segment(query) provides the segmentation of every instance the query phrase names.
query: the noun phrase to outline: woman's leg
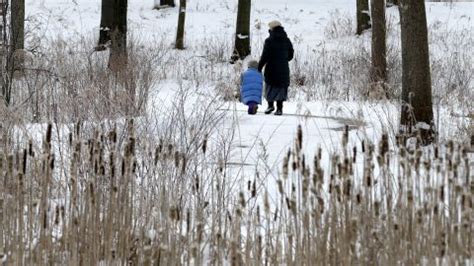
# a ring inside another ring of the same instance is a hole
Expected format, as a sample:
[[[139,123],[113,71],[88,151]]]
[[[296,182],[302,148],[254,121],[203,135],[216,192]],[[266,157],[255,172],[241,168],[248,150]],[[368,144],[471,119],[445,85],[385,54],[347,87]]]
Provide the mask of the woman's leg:
[[[274,102],[272,101],[268,101],[268,107],[265,111],[265,114],[269,114],[273,112],[275,110],[274,106]]]
[[[278,110],[282,111],[283,107],[283,101],[277,101],[277,110]]]
[[[277,101],[277,112],[276,110],[275,115],[282,115],[283,103],[283,101]]]

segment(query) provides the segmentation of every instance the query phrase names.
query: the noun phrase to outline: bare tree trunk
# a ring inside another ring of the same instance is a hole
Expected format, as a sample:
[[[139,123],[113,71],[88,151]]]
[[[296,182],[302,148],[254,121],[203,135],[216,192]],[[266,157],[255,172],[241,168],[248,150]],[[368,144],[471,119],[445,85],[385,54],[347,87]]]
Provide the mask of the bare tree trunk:
[[[399,7],[401,26],[402,54],[402,66],[403,70],[402,81],[402,98],[403,104],[401,112],[401,116],[400,129],[402,134],[412,134],[419,131],[423,144],[431,143],[435,137],[432,104],[430,68],[428,36],[425,6],[424,0],[402,0]]]
[[[163,6],[175,7],[175,3],[174,0],[160,0],[160,5]]]
[[[250,27],[251,5],[251,0],[239,0],[238,5],[238,9],[236,27],[235,43],[235,47],[233,56],[232,60],[234,61],[239,59],[243,59],[248,56],[251,52],[250,43]]]
[[[357,0],[357,30],[356,34],[358,35],[362,34],[363,31],[370,28],[369,4],[368,0]]]
[[[110,32],[112,28],[113,24],[114,17],[112,16],[114,15],[113,10],[114,0],[102,0],[101,9],[100,33],[100,34],[98,42],[98,50],[105,50],[105,45],[111,40],[110,36]]]
[[[15,70],[20,69],[23,64],[23,58],[24,40],[25,34],[24,30],[25,12],[25,0],[11,0],[11,29],[10,42],[12,55],[9,57],[13,60],[9,61],[13,65],[9,66]]]
[[[180,0],[179,14],[178,21],[177,33],[175,47],[177,49],[183,50],[184,48],[184,40],[185,26],[186,6],[186,0]]]
[[[127,4],[127,0],[113,0],[114,3],[113,8],[113,22],[111,31],[110,35],[111,41],[111,45],[109,61],[109,68],[115,71],[123,69],[127,64]]]
[[[0,35],[1,33],[0,40],[0,78],[1,98],[2,96],[0,106],[7,103],[7,73],[6,65],[7,51],[7,43],[8,43],[6,30],[7,16],[7,0],[0,0]]]
[[[387,5],[386,3],[387,7],[395,6],[398,6],[400,4],[400,0],[387,0]]]
[[[385,83],[387,76],[386,44],[386,29],[385,6],[385,0],[371,0],[372,29],[372,48],[371,46],[372,58],[371,81],[374,83]]]

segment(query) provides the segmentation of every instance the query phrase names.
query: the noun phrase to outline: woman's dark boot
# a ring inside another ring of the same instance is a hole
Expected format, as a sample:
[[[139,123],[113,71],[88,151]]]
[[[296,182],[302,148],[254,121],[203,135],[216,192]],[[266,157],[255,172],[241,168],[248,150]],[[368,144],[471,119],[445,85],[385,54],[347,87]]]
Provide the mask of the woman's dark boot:
[[[266,114],[270,114],[275,110],[274,105],[274,103],[272,102],[268,102],[268,108],[263,112]]]
[[[284,113],[282,113],[283,105],[283,101],[277,101],[277,112],[276,110],[275,115],[280,116]]]

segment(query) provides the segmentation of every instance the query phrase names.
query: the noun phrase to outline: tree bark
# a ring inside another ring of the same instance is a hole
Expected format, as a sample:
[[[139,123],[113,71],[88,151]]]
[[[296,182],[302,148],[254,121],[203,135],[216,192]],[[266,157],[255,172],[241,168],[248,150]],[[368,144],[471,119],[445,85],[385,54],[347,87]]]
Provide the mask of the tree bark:
[[[25,0],[11,0],[11,26],[10,43],[11,47],[10,51],[11,53],[9,63],[11,63],[10,67],[14,69],[20,68],[23,63],[23,57],[24,41],[25,33],[24,29],[25,13]]]
[[[243,59],[248,56],[251,52],[250,43],[250,27],[251,5],[251,0],[239,0],[238,5],[237,20],[236,24],[235,47],[233,57],[233,59]]]
[[[385,6],[385,0],[371,0],[372,31],[372,47],[371,45],[372,60],[371,81],[377,83],[381,82],[385,83],[387,76],[386,44],[386,29]]]
[[[116,71],[122,69],[126,66],[127,62],[127,0],[113,0],[113,21],[110,35],[111,41],[111,45],[109,61],[109,68]]]
[[[1,100],[0,105],[8,105],[9,101],[8,88],[7,83],[8,85],[8,80],[6,64],[7,52],[7,46],[8,42],[6,29],[7,19],[7,0],[0,0],[0,58],[0,80],[1,96]]]
[[[175,7],[175,3],[174,0],[160,0],[160,5],[162,6],[166,6]]]
[[[400,4],[400,0],[387,0],[387,5],[386,3],[387,7],[395,6],[398,6]]]
[[[370,28],[369,4],[368,0],[357,0],[357,35],[361,35],[363,31]]]
[[[113,16],[113,10],[114,0],[102,0],[101,9],[100,33],[98,44],[100,50],[104,50],[106,44],[111,40],[110,35],[110,34],[112,27],[114,17]]]
[[[186,5],[186,0],[180,0],[179,15],[178,20],[177,33],[175,47],[177,49],[183,50],[184,48],[184,41],[185,25]]]
[[[402,104],[400,128],[402,134],[408,134],[419,133],[423,144],[431,143],[434,139],[434,127],[432,102],[429,50],[427,24],[425,6],[424,0],[402,0],[399,7],[401,30],[402,52]]]

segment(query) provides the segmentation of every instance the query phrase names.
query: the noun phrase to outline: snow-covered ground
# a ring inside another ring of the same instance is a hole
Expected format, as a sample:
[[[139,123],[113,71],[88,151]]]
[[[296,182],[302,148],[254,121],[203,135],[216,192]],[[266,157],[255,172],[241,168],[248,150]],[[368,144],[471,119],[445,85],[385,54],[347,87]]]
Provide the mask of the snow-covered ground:
[[[353,143],[367,138],[376,143],[383,132],[395,133],[397,128],[398,108],[393,103],[363,103],[355,101],[318,101],[308,102],[300,97],[295,97],[285,104],[284,117],[266,116],[262,112],[265,106],[260,107],[259,113],[255,116],[248,116],[243,105],[237,102],[223,105],[219,103],[216,112],[226,112],[227,117],[222,127],[234,128],[236,135],[234,155],[237,164],[254,165],[261,152],[259,145],[264,143],[268,150],[268,162],[274,167],[273,172],[277,173],[281,157],[293,143],[297,126],[302,124],[307,140],[305,148],[308,153],[313,154],[319,146],[328,154],[340,148],[341,132],[345,125],[351,126],[350,137]],[[267,21],[278,19],[282,22],[295,45],[296,54],[304,55],[317,50],[316,57],[320,51],[316,48],[325,45],[334,50],[341,45],[351,46],[356,42],[370,43],[370,32],[360,37],[353,36],[355,5],[353,0],[321,0],[317,1],[303,0],[254,0],[252,4],[252,13],[251,22],[252,58],[258,58],[262,44],[267,35]],[[62,39],[66,42],[79,36],[88,40],[97,39],[100,19],[100,1],[86,0],[26,0],[30,47],[35,45],[34,41],[39,37],[44,41]],[[234,33],[237,1],[223,0],[188,0],[185,43],[188,49],[182,52],[173,50],[170,52],[187,57],[203,55],[203,47],[199,45],[203,40],[228,39],[231,48]],[[167,45],[172,46],[178,14],[177,8],[153,10],[153,1],[130,0],[128,13],[129,25],[129,34],[146,45],[158,36],[166,41]],[[474,7],[472,2],[450,3],[427,3],[428,24],[436,28],[455,32],[459,29],[472,29],[471,35],[467,37],[472,39]],[[173,104],[160,99],[172,99],[179,81],[172,79],[160,82],[155,88],[149,109],[155,109],[155,105],[168,105]],[[398,30],[390,30],[398,27],[398,9],[388,8],[389,45],[398,46]],[[457,122],[453,123],[448,110],[442,106],[436,113],[444,134],[450,136]],[[211,83],[207,85],[196,87],[199,93],[211,95],[216,84]],[[232,67],[225,63],[218,66],[227,71],[235,71]],[[297,96],[299,88],[293,86],[290,90]],[[92,50],[95,41],[89,45]],[[473,47],[464,47],[471,51]],[[223,83],[232,83],[223,79]]]
[[[312,158],[322,149],[322,159],[317,163],[324,168],[326,182],[339,161],[331,161],[331,154],[350,150],[355,168],[351,177],[353,193],[359,193],[365,168],[374,167],[373,177],[378,183],[361,194],[377,197],[384,192],[393,193],[391,200],[403,201],[406,191],[396,191],[415,189],[415,196],[421,196],[426,185],[420,177],[409,180],[410,174],[397,176],[403,166],[396,160],[405,160],[396,148],[390,151],[391,163],[398,164],[387,172],[379,171],[382,164],[364,153],[362,142],[377,145],[383,133],[388,133],[391,148],[395,147],[399,113],[397,101],[362,101],[360,96],[366,81],[357,66],[366,66],[370,55],[370,31],[358,37],[353,34],[355,27],[355,0],[253,0],[251,25],[252,59],[258,59],[267,33],[267,22],[276,19],[281,20],[295,46],[296,58],[291,64],[294,82],[296,74],[312,78],[309,85],[291,85],[290,100],[284,104],[284,116],[264,115],[265,103],[254,116],[247,115],[245,106],[236,101],[223,101],[222,90],[230,88],[230,95],[238,88],[235,81],[244,67],[227,63],[231,53],[235,30],[237,0],[188,0],[185,45],[185,51],[172,50],[179,8],[153,9],[153,0],[128,0],[128,31],[131,42],[139,45],[133,49],[163,49],[163,55],[151,66],[158,77],[151,89],[145,111],[134,119],[137,131],[145,140],[136,140],[138,157],[144,163],[136,176],[139,192],[132,200],[145,206],[134,209],[138,225],[144,219],[144,230],[155,233],[177,233],[160,223],[167,220],[169,204],[181,204],[183,208],[199,209],[202,195],[210,196],[209,208],[220,210],[203,220],[210,224],[214,218],[228,215],[220,204],[234,204],[249,182],[257,179],[259,194],[248,201],[257,206],[269,195],[272,210],[287,212],[283,197],[288,201],[295,182],[301,182],[300,172],[293,170],[288,179],[282,178],[284,158],[290,148],[294,152],[298,126],[303,130],[303,152],[310,170],[317,171]],[[458,140],[459,129],[472,128],[472,98],[465,99],[473,94],[473,46],[462,46],[474,43],[474,2],[426,3],[432,56],[433,84],[436,124],[442,138]],[[99,70],[108,73],[106,67],[107,53],[92,53],[99,31],[101,4],[99,0],[26,0],[27,32],[27,49],[32,49],[37,57],[48,61],[56,48],[70,57],[49,65],[53,74],[66,72],[63,83],[83,89],[69,78],[83,79],[80,74],[68,70],[78,57],[88,57],[92,66],[100,65]],[[89,156],[89,147],[102,145],[107,155],[114,152],[109,140],[93,142],[89,138],[93,130],[79,137],[74,135],[74,122],[54,123],[53,130],[54,155],[57,172],[56,188],[51,190],[48,208],[52,214],[55,206],[70,204],[71,166],[74,146],[68,140],[83,141],[82,154]],[[389,67],[392,72],[400,71],[398,9],[388,8]],[[112,114],[115,119],[97,120],[96,116],[87,117],[93,110],[81,110],[88,119],[81,126],[100,129],[101,138],[117,125],[123,137],[116,161],[120,161],[120,153],[127,142],[123,116]],[[22,148],[25,140],[33,138],[36,150],[41,151],[41,142],[45,137],[46,123],[23,123],[15,128],[15,139]],[[84,169],[79,172],[82,192],[87,198],[89,181],[95,163],[91,148],[89,165],[85,157],[78,160]],[[194,168],[184,181],[178,168],[180,152],[191,153],[187,168]],[[448,174],[438,173],[426,182],[435,189],[440,185],[448,184]],[[322,193],[315,196],[324,203],[322,209],[339,205],[333,194]],[[219,193],[219,183],[227,173],[231,178],[228,193],[232,199]],[[281,221],[264,229],[257,220],[256,232],[267,228],[269,235],[282,233]],[[168,152],[158,166],[152,155],[161,143]],[[66,89],[51,81],[52,92],[43,103],[56,108],[54,89]],[[431,149],[423,155],[433,162],[432,173],[437,166],[449,167],[443,158],[430,159]],[[399,74],[393,74],[390,81],[396,96],[400,87]],[[194,195],[194,178],[203,178],[200,196]],[[285,195],[278,194],[277,182],[283,180],[288,189]],[[86,100],[77,98],[77,102],[98,101],[104,95],[89,95]],[[202,151],[201,142],[209,132],[208,154]],[[387,207],[386,211],[403,220],[405,216],[396,213],[397,206]],[[343,133],[347,127],[349,131],[347,147],[343,147]],[[218,173],[221,158],[227,165],[225,174]],[[416,177],[428,174],[416,168]],[[203,133],[193,140],[196,129]],[[452,85],[469,89],[467,93]],[[108,193],[108,186],[98,187]],[[59,228],[54,236],[59,238],[61,233]],[[461,69],[466,73],[449,73]],[[448,80],[452,76],[466,79]],[[463,168],[459,175],[470,172]],[[298,157],[293,152],[292,163]],[[458,63],[461,67],[448,69]],[[329,70],[324,73],[313,73],[321,70]],[[328,190],[327,182],[321,190]],[[107,79],[106,85],[115,84]],[[410,165],[416,162],[410,157]]]

